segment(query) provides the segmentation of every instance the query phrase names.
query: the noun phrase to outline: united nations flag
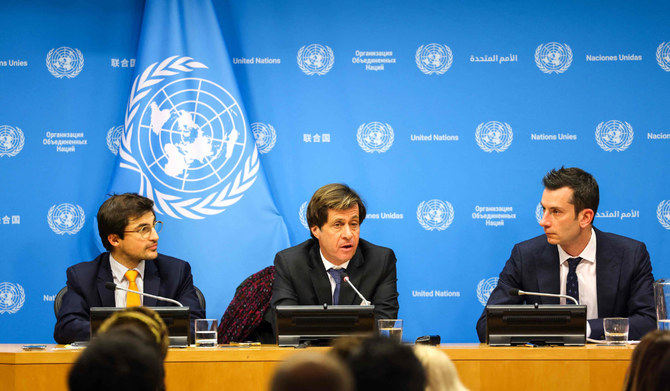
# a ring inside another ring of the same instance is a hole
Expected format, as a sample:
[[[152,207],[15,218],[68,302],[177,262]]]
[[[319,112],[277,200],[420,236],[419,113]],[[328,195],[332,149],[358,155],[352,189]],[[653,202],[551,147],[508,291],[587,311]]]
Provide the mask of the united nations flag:
[[[108,193],[136,192],[154,200],[156,216],[166,223],[160,235],[159,251],[189,260],[193,266],[196,284],[208,294],[208,308],[221,300],[224,306],[228,302],[225,298],[245,277],[270,263],[275,253],[289,245],[287,228],[276,207],[266,180],[257,145],[251,130],[214,8],[210,0],[146,0],[134,76],[126,109],[124,131],[120,139],[117,162]],[[269,150],[273,141],[268,139],[263,147]],[[223,313],[223,308],[211,313]]]

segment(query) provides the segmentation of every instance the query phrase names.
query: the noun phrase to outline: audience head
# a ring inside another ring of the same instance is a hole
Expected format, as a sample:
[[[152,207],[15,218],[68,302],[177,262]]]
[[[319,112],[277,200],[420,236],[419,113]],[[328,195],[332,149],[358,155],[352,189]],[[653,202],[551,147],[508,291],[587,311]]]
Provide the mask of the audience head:
[[[646,334],[641,340],[639,344],[634,350],[624,385],[624,391],[643,391],[652,390],[657,391],[670,390],[670,331],[655,330]]]
[[[427,345],[414,345],[414,352],[425,369],[426,377],[426,391],[468,391],[460,380],[458,374],[454,365],[445,352],[433,346]]]
[[[155,346],[163,359],[166,357],[169,345],[169,339],[167,327],[158,313],[150,308],[144,307],[128,307],[126,309],[116,312],[106,320],[100,327],[98,331],[98,336],[113,330],[123,331],[134,334],[140,334],[139,336],[152,345]]]
[[[89,345],[81,354],[70,370],[68,381],[70,391],[87,391],[91,390],[102,391],[160,391],[165,389],[164,379],[165,375],[162,357],[155,347],[131,332],[120,330],[112,330],[92,340]]]
[[[301,352],[290,357],[280,365],[274,375],[271,385],[271,391],[353,391],[353,381],[349,369],[339,360],[334,356],[316,352]]]

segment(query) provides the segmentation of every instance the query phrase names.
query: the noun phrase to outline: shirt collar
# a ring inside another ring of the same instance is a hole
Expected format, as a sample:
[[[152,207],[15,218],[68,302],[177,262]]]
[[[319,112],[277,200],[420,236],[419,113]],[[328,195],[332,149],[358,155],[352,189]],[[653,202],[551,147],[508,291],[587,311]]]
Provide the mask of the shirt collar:
[[[594,230],[592,227],[591,232],[591,236],[589,241],[587,245],[583,250],[578,256],[584,260],[595,264],[596,260],[596,235]],[[559,265],[567,261],[567,259],[574,258],[563,250],[561,246],[558,244],[559,260]]]
[[[110,265],[115,284],[117,284],[124,280],[126,271],[130,270],[116,260],[115,259],[110,252]],[[144,279],[145,262],[143,259],[134,270],[137,270],[140,278]]]
[[[320,254],[325,270],[334,269],[346,269],[348,265],[351,261],[349,260],[342,264],[337,266],[328,261],[324,256],[320,249],[319,250]]]

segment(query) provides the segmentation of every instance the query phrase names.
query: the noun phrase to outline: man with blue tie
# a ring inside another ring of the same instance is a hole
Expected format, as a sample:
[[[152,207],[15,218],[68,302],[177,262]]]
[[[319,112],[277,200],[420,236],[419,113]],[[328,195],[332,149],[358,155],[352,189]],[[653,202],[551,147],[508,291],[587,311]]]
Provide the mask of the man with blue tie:
[[[629,317],[629,339],[638,339],[656,327],[652,271],[649,254],[644,243],[625,237],[600,231],[592,226],[599,202],[599,187],[592,175],[578,168],[563,168],[552,170],[543,177],[544,190],[541,201],[543,216],[540,222],[545,234],[515,245],[509,259],[499,277],[498,285],[491,294],[487,304],[493,305],[508,304],[559,304],[559,299],[534,296],[511,296],[509,290],[514,288],[526,291],[570,295],[587,307],[587,338],[603,339],[603,317]],[[484,311],[477,323],[477,331],[480,341],[484,343],[486,336],[486,319]],[[565,299],[560,299],[560,303],[565,305]]]
[[[358,194],[346,185],[340,184],[330,184],[322,187],[315,192],[307,208],[307,220],[312,238],[300,244],[277,253],[274,263],[276,268],[272,297],[272,309],[278,305],[320,305],[324,304],[357,305],[363,301],[343,279],[344,273],[349,276],[350,280],[363,296],[375,306],[375,317],[379,319],[396,318],[399,306],[397,298],[396,257],[391,249],[374,245],[360,238],[360,226],[366,217],[366,208]]]

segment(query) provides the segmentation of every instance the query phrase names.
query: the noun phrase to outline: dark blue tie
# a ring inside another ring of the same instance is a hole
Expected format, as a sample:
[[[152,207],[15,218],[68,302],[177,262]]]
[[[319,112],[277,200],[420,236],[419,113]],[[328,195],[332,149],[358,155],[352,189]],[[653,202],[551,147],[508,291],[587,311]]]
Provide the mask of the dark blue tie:
[[[567,275],[566,284],[566,295],[570,296],[574,298],[579,302],[579,286],[578,279],[576,273],[576,269],[582,258],[577,257],[575,258],[569,258],[568,260],[569,270]],[[572,301],[566,301],[566,304],[572,304]]]
[[[339,303],[339,299],[340,291],[342,280],[342,275],[345,271],[345,269],[334,269],[332,268],[327,271],[331,275],[335,282],[335,289],[333,295],[333,305],[338,305]]]

